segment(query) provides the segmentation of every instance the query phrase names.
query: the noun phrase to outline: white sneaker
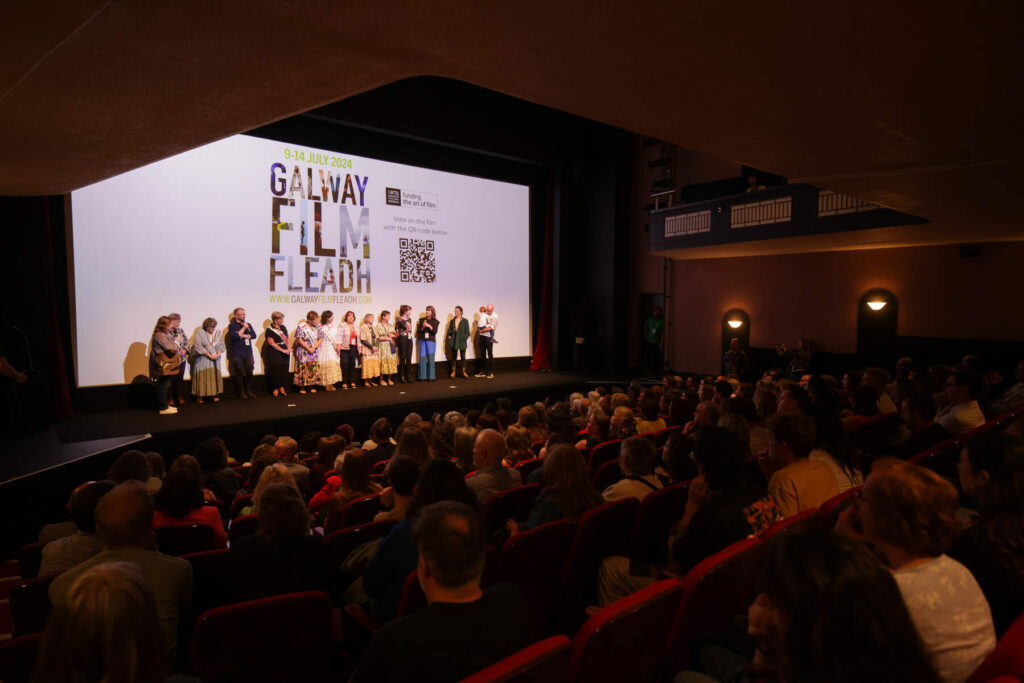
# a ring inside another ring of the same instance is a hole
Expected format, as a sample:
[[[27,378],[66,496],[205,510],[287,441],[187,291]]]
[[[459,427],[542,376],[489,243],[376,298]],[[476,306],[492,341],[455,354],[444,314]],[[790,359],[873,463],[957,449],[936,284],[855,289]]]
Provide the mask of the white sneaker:
[[[481,378],[483,378],[487,376],[483,373],[481,372],[475,374],[474,377]]]
[[[493,374],[489,374],[485,377],[490,378],[494,378],[494,375]]]
[[[175,406],[170,406],[163,410],[159,411],[159,414],[164,415],[177,414],[178,410]]]

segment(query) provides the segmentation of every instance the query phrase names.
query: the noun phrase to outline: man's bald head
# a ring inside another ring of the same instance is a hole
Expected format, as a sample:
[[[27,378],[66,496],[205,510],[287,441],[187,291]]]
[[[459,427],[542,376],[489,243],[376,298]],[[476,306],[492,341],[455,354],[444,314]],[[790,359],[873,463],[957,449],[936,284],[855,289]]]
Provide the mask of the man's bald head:
[[[97,533],[107,546],[145,545],[153,528],[154,507],[152,498],[141,482],[131,480],[118,485],[101,498],[95,509],[95,516]]]
[[[474,463],[478,468],[489,467],[496,464],[500,464],[506,452],[504,439],[499,432],[493,429],[484,429],[477,436],[475,443],[473,452],[474,458]]]

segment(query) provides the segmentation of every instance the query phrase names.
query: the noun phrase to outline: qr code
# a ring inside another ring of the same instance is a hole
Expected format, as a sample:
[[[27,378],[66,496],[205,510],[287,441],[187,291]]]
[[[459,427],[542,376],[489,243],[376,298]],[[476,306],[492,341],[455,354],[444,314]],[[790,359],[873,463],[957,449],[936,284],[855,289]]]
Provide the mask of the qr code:
[[[435,244],[433,240],[420,240],[400,238],[399,243],[400,275],[400,282],[423,282],[432,283],[436,281]]]

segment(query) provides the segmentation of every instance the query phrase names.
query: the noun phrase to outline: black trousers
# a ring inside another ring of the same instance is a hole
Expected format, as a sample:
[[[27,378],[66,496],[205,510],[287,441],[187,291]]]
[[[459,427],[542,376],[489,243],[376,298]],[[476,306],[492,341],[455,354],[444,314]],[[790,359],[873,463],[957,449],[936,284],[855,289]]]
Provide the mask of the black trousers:
[[[413,381],[412,363],[413,343],[411,339],[401,336],[396,338],[398,361],[398,377],[403,381],[409,382]]]
[[[493,374],[493,348],[494,340],[490,337],[481,335],[480,339],[481,357],[479,365],[479,373]]]
[[[455,373],[460,374],[465,371],[467,349],[455,349],[451,347],[446,347],[446,355],[449,365],[449,374]]]
[[[230,374],[235,388],[236,394],[241,397],[253,394],[251,387],[254,367],[254,358],[250,355],[244,355],[242,356],[232,356],[229,365]]]
[[[357,380],[355,371],[358,354],[358,350],[355,346],[348,349],[341,349],[339,352],[339,359],[341,364],[343,377],[342,383],[346,385],[355,385]]]

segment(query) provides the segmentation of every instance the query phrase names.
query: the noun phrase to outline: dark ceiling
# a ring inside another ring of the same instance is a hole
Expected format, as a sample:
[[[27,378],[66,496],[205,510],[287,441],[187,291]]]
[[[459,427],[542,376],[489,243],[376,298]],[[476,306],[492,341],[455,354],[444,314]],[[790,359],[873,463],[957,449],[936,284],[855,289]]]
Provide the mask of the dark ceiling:
[[[59,194],[220,138],[294,115],[405,78],[430,74],[455,79],[851,195],[928,219],[931,223],[895,233],[882,233],[842,247],[1024,239],[1018,196],[1024,184],[1024,99],[1021,94],[1023,4],[1016,2],[880,3],[846,0],[760,4],[649,0],[621,3],[549,2],[473,3],[438,0],[415,2],[196,0],[155,1],[65,0],[49,4],[5,2],[0,11],[0,195]]]

